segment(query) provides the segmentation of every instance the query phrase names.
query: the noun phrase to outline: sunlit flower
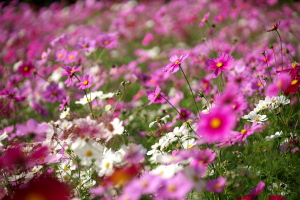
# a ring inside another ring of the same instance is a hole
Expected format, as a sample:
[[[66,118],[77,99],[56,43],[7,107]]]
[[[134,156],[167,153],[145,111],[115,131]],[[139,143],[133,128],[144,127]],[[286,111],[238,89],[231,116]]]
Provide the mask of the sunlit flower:
[[[224,52],[222,52],[219,57],[220,58],[207,59],[205,63],[207,68],[210,69],[215,70],[214,73],[214,78],[218,77],[221,73],[223,71],[228,71],[228,66],[229,68],[231,64],[234,59],[233,57]]]
[[[173,73],[177,72],[180,68],[180,64],[187,58],[188,54],[183,54],[185,55],[181,55],[178,59],[178,57],[179,56],[175,55],[170,58],[170,60],[172,63],[165,65],[162,70],[165,72]]]
[[[92,84],[93,77],[89,77],[89,75],[84,75],[84,76],[79,78],[80,80],[80,82],[75,85],[80,87],[78,89],[82,90],[85,89],[90,88]]]
[[[211,111],[207,114],[203,114],[201,115],[201,119],[199,120],[198,125],[197,135],[201,137],[207,142],[211,143],[218,142],[224,140],[228,137],[229,132],[233,129],[236,123],[236,119],[235,115],[233,111],[230,107],[223,106],[221,107],[216,107],[210,110]]]

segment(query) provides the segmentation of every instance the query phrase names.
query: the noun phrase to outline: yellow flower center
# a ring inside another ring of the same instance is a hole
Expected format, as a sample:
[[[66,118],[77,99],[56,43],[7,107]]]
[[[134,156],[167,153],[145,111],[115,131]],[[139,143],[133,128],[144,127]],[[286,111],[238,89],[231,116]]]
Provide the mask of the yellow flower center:
[[[69,58],[70,60],[74,59],[74,56],[70,56]]]
[[[247,133],[247,131],[248,130],[244,129],[242,130],[241,131],[242,135],[243,134]]]
[[[259,121],[260,119],[256,117],[257,118],[254,118],[255,121]]]
[[[84,45],[83,43],[83,47],[86,48],[88,47],[88,44],[85,43]]]
[[[64,56],[61,54],[59,54],[58,57],[61,58]]]
[[[210,122],[210,126],[215,129],[219,128],[221,125],[221,120],[218,118],[213,118]]]
[[[295,68],[299,65],[297,64],[299,63],[295,62],[293,64],[292,62],[292,67]]]
[[[92,151],[88,150],[86,153],[86,157],[87,156],[89,157],[93,155]]]
[[[167,189],[169,192],[173,192],[176,191],[176,186],[174,185],[169,185]]]
[[[218,67],[222,67],[223,65],[223,63],[221,62],[219,62],[215,65]]]
[[[88,81],[87,80],[83,82],[84,85],[88,85]]]
[[[263,83],[259,82],[258,81],[257,86],[261,87],[259,86],[262,86],[262,84]]]
[[[24,72],[28,72],[29,71],[29,67],[27,66],[26,65],[23,69]]]
[[[76,70],[71,70],[71,73],[74,73],[75,71]]]
[[[218,183],[214,185],[214,189],[218,189],[222,186]]]
[[[298,83],[298,80],[293,80],[291,83],[291,85],[294,85]]]
[[[177,60],[173,63],[178,64],[179,64],[179,61]]]
[[[110,41],[105,41],[104,44],[106,45],[110,44]]]
[[[110,165],[110,163],[108,162],[107,163],[106,161],[105,166],[107,169]]]
[[[46,198],[40,194],[34,193],[29,194],[28,196],[26,196],[25,200],[46,200]]]

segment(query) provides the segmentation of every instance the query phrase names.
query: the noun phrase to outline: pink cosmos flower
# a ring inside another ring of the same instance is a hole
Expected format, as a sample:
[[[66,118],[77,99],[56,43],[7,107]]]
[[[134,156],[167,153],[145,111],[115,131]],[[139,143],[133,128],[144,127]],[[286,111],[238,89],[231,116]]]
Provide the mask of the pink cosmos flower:
[[[164,183],[163,182],[163,187],[158,190],[158,199],[177,199],[177,200],[181,199],[185,199],[186,196],[191,189],[192,189],[193,185],[186,177],[183,173],[178,173],[173,177],[169,179],[166,179]]]
[[[77,67],[75,66],[71,68],[70,66],[65,66],[61,68],[65,69],[66,70],[62,72],[62,76],[66,76],[69,78],[64,82],[69,88],[69,86],[73,86],[75,84],[74,80],[76,79],[74,76],[75,72],[77,72],[81,70],[81,67]]]
[[[6,88],[3,88],[1,92],[0,90],[0,96],[5,95],[7,99],[12,99],[16,101],[21,101],[25,100],[26,97],[20,95],[20,91],[16,88],[11,89],[7,90]]]
[[[96,46],[96,41],[91,39],[88,37],[80,37],[78,43],[75,45],[80,49],[85,50],[87,52],[93,52],[91,51],[95,50]]]
[[[151,101],[147,104],[149,105],[153,103],[165,103],[166,101],[162,96],[162,95],[165,96],[162,92],[161,94],[161,88],[158,86],[156,86],[156,89],[154,93],[152,93],[148,94],[148,100],[149,100]]]
[[[251,126],[251,128],[249,124],[245,124],[244,127],[240,132],[234,131],[231,132],[232,136],[231,141],[233,141],[235,143],[239,143],[240,146],[244,140],[245,141],[247,137],[251,135],[255,132],[260,131],[262,129],[262,125],[261,124],[257,124],[257,122],[254,122]]]
[[[220,58],[207,59],[205,63],[207,68],[210,69],[215,70],[213,78],[215,78],[219,76],[222,70],[223,71],[228,71],[228,66],[229,68],[231,64],[234,59],[233,57],[224,52],[222,52],[219,57]]]
[[[65,64],[67,64],[71,63],[75,61],[78,53],[77,51],[72,51],[69,53],[68,54],[65,59]]]
[[[229,107],[227,106],[224,106],[220,107],[216,107],[212,108],[208,114],[202,114],[200,119],[198,123],[198,127],[197,134],[198,135],[205,141],[209,143],[212,143],[222,141],[226,139],[231,130],[235,126],[236,122],[236,117],[233,110]]]
[[[170,58],[170,61],[173,63],[170,63],[164,66],[163,69],[164,72],[174,73],[178,71],[181,63],[185,60],[188,55],[189,54],[184,54],[186,55],[181,55],[178,59],[178,57],[179,56],[175,55]]]
[[[250,193],[250,195],[254,198],[255,197],[262,192],[265,186],[265,183],[261,181],[257,184],[257,187],[253,188]]]
[[[65,96],[67,97],[61,101],[63,102],[59,105],[60,107],[59,111],[60,110],[65,110],[67,106],[71,105],[70,104],[70,97],[69,96]]]
[[[19,66],[18,71],[17,69],[18,73],[19,73],[25,77],[28,77],[33,74],[35,67],[33,66],[31,62],[26,62],[28,63],[23,63],[23,64]]]
[[[208,181],[206,187],[208,191],[211,191],[217,193],[221,193],[225,187],[226,185],[226,180],[228,180],[224,177],[221,177],[217,178],[218,179]]]
[[[147,33],[142,41],[142,45],[145,46],[149,45],[153,39],[153,34],[151,33]]]
[[[62,61],[66,58],[67,54],[67,51],[64,49],[60,49],[62,50],[57,51],[55,58],[56,61]]]
[[[84,75],[84,77],[80,77],[79,80],[80,78],[80,82],[75,85],[80,87],[77,89],[84,90],[82,89],[86,89],[90,87],[91,87],[92,83],[93,77],[89,77],[89,75]]]
[[[45,101],[53,103],[57,101],[61,101],[65,96],[66,92],[63,88],[59,88],[58,84],[56,83],[50,83],[52,84],[48,85],[46,89],[43,93],[43,97]]]
[[[274,25],[273,25],[271,29],[267,30],[267,32],[276,31],[278,28],[280,24],[280,21],[278,22]]]
[[[26,124],[17,124],[17,128],[16,135],[20,137],[25,136],[30,137],[35,141],[43,141],[46,137],[46,132],[49,128],[49,125],[45,123],[39,124],[33,119],[29,119]]]
[[[209,12],[205,14],[200,23],[198,27],[200,27],[204,26],[204,25],[207,21],[210,15],[210,12]]]

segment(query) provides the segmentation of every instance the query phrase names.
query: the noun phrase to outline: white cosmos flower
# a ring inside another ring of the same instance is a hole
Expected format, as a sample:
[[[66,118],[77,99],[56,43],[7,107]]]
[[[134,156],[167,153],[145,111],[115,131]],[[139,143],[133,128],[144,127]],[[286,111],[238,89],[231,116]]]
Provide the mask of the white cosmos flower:
[[[102,100],[103,99],[112,98],[114,95],[114,93],[111,93],[105,94],[101,91],[98,91],[89,93],[88,94],[83,96],[80,100],[75,102],[75,104],[80,104],[84,105],[92,101],[97,98]]]
[[[70,113],[70,109],[68,106],[60,115],[60,119],[63,119],[67,117],[67,115],[68,117]]]
[[[275,134],[270,136],[266,136],[266,138],[264,138],[268,141],[272,140],[281,136],[283,133],[281,130],[280,132],[276,132]]]
[[[156,167],[156,168],[149,172],[152,174],[156,174],[159,175],[164,178],[170,178],[174,176],[178,171],[182,170],[182,166],[180,166],[177,164],[172,164],[168,165],[160,165]]]
[[[93,159],[97,160],[101,160],[103,156],[103,152],[104,148],[102,145],[97,142],[93,140],[87,140],[79,138],[72,144],[71,148],[77,155],[80,159],[81,160],[81,164],[85,166],[88,166],[93,163],[92,162]]]
[[[118,118],[114,118],[113,121],[109,122],[108,121],[105,125],[107,129],[106,141],[109,141],[113,136],[117,135],[121,135],[124,131],[123,121],[122,121]]]
[[[168,115],[165,116],[161,118],[158,118],[154,121],[149,124],[149,128],[150,128],[156,123],[160,122],[160,121],[164,123],[165,125],[167,123],[167,119],[168,119],[171,117]]]
[[[255,122],[255,121],[259,124],[265,123],[263,122],[269,119],[265,116],[267,115],[262,115],[258,114],[254,111],[252,111],[247,115],[245,115],[241,118],[246,119],[250,122]]]
[[[92,101],[96,98],[98,97],[99,98],[102,94],[103,96],[103,92],[101,91],[98,91],[89,93],[88,94],[83,96],[80,100],[75,102],[75,104],[80,104],[84,105]]]

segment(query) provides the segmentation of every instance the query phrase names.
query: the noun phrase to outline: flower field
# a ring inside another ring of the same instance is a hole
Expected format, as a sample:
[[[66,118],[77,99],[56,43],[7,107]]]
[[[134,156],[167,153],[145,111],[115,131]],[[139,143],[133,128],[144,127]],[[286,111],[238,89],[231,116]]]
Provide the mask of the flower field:
[[[100,199],[133,200],[193,199],[214,200],[300,200],[300,109],[299,96],[300,74],[300,2],[269,0],[245,1],[241,0],[107,1],[84,0],[67,6],[56,2],[47,7],[38,8],[29,4],[13,1],[9,3],[0,3],[0,152],[0,200],[96,200]]]

